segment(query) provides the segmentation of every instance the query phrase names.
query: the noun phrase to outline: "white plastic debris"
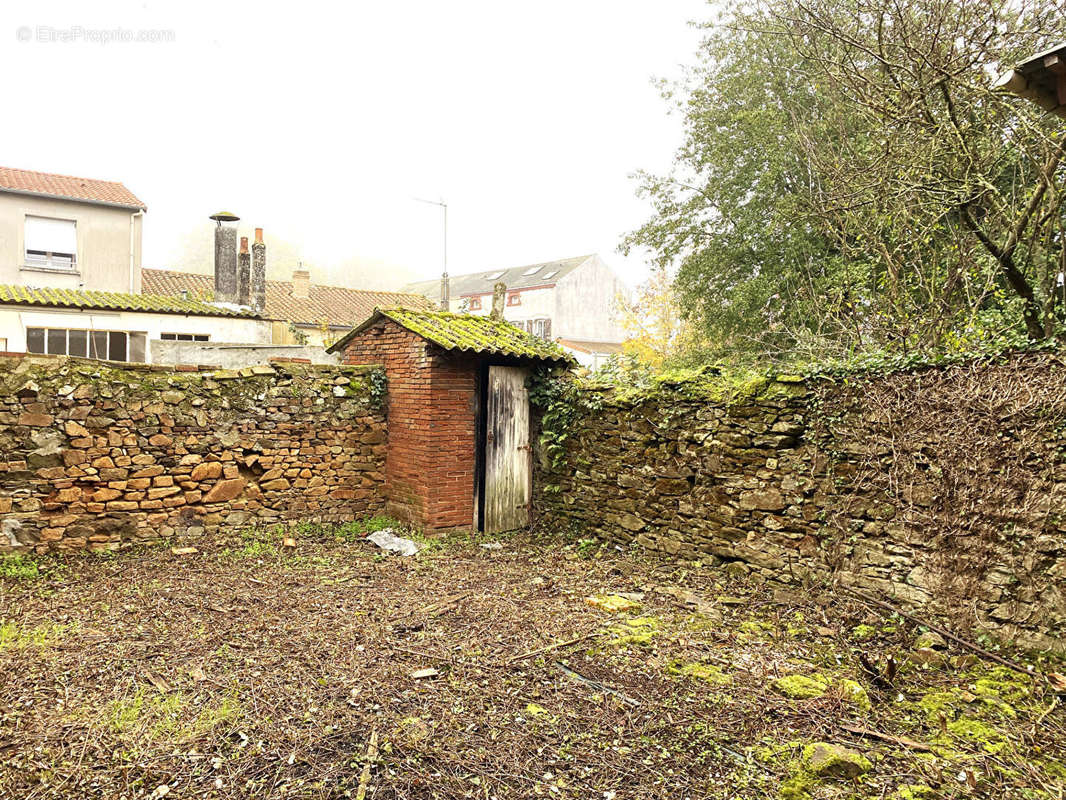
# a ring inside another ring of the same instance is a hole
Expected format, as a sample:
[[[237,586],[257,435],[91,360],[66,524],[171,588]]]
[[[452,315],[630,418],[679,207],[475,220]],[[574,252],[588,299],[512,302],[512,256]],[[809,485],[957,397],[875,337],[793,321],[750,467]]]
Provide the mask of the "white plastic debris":
[[[492,542],[481,543],[480,547],[487,550],[503,550],[503,545],[499,542],[494,541]]]
[[[366,537],[368,540],[384,550],[397,553],[402,556],[413,556],[419,552],[419,548],[418,544],[409,539],[397,536],[392,532],[392,529],[384,529],[375,532]]]

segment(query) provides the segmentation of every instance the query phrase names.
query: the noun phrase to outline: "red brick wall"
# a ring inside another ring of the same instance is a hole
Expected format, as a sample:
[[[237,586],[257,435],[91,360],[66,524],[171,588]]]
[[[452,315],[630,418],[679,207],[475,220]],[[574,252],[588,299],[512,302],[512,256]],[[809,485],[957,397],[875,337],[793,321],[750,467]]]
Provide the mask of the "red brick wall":
[[[388,402],[389,437],[386,461],[386,499],[389,512],[402,519],[430,528],[470,527],[473,523],[477,401],[477,361],[474,357],[444,352],[391,321],[383,320],[349,340],[342,357],[344,363],[356,365],[383,364],[388,380]]]

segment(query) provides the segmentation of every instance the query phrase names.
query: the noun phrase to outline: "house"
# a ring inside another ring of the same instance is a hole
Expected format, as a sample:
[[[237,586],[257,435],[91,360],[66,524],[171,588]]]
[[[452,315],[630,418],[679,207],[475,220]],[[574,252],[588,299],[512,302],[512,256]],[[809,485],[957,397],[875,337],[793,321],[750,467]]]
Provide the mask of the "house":
[[[327,345],[339,339],[355,325],[370,317],[376,307],[402,307],[416,309],[431,309],[431,303],[420,294],[357,290],[343,287],[312,284],[308,270],[294,270],[292,281],[266,280],[263,315],[273,320],[270,340],[275,344],[296,344]],[[215,280],[212,275],[145,268],[142,272],[144,290],[153,294],[175,297],[183,296],[209,302],[214,298]]]
[[[58,354],[119,361],[152,362],[150,341],[167,339],[201,341],[217,339],[254,343],[271,341],[271,321],[251,306],[209,303],[189,297],[169,297],[142,293],[141,266],[142,226],[146,205],[121,183],[0,167],[0,351]],[[216,252],[236,278],[237,266],[251,256],[236,253],[234,228],[220,226],[216,238]],[[222,235],[231,253],[217,247]]]
[[[1032,101],[1047,111],[1061,117],[1066,118],[1066,44],[1059,44],[1054,47],[1031,57],[1008,72],[1000,78],[997,86]]]
[[[121,183],[9,168],[0,168],[0,285],[134,293],[140,292],[141,242],[145,204]]]
[[[486,316],[491,309],[494,284],[502,282],[507,287],[503,319],[540,338],[558,342],[584,366],[595,368],[610,355],[619,351],[624,337],[616,312],[618,296],[628,294],[628,288],[597,254],[504,269],[500,269],[449,277],[450,311]],[[421,293],[440,308],[441,281],[434,280],[408,284],[403,291]]]
[[[120,292],[0,285],[0,351],[58,354],[108,360],[150,363],[151,357],[149,342],[155,339],[188,337],[203,340],[218,336],[222,341],[269,342],[270,324],[249,310],[225,308],[196,300]]]

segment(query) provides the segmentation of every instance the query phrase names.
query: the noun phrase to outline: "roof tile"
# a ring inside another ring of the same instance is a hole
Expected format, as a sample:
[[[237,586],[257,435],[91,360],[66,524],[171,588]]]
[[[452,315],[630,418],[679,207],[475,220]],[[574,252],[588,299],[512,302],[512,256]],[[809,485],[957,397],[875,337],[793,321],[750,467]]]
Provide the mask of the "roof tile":
[[[590,259],[592,255],[582,256],[523,266],[450,276],[449,281],[449,291],[452,298],[480,294],[492,294],[495,283],[503,282],[509,291],[556,284],[559,280]],[[405,291],[414,292],[439,302],[441,283],[439,278],[433,280],[414,282],[403,287]]]
[[[140,200],[121,183],[63,175],[0,167],[0,191],[7,190],[32,193],[89,202],[116,205],[147,210],[145,204]]]
[[[143,312],[172,313],[207,316],[240,317],[256,317],[251,312],[219,307],[199,300],[183,300],[178,298],[146,294],[134,294],[113,292],[51,288],[38,288],[0,284],[0,304]]]
[[[308,299],[292,296],[292,282],[267,280],[265,315],[303,325],[320,325],[324,322],[333,327],[350,327],[367,319],[378,306],[431,309],[433,305],[422,295],[390,292],[359,290],[341,287],[310,284]],[[214,275],[151,269],[142,269],[143,290],[150,293],[178,296],[185,290],[191,297],[208,300],[214,297]]]
[[[387,318],[427,340],[447,350],[457,350],[574,363],[573,357],[554,343],[534,336],[501,319],[485,316],[466,315],[440,311],[425,311],[399,308],[379,309],[369,319],[329,348],[328,352],[338,351],[355,335],[381,317]]]

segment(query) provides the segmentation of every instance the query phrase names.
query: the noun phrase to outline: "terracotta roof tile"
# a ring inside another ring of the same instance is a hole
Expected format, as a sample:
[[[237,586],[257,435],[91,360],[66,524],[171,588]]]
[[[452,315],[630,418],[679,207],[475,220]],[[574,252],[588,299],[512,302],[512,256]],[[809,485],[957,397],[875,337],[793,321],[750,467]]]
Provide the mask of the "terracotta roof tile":
[[[140,200],[121,183],[63,175],[0,167],[0,192],[5,190],[30,193],[133,208],[146,209],[145,204]]]
[[[136,294],[100,291],[29,287],[8,285],[0,285],[0,304],[145,312],[232,317],[257,317],[250,312],[218,307],[199,300],[178,298],[148,294]]]
[[[265,316],[307,326],[317,326],[325,322],[332,327],[349,328],[367,319],[378,306],[432,309],[432,304],[422,295],[362,290],[341,287],[310,284],[308,298],[292,297],[292,283],[287,281],[267,280]],[[214,295],[214,275],[151,269],[142,269],[142,288],[145,292],[162,295],[179,296],[184,289],[192,299],[210,300]]]

